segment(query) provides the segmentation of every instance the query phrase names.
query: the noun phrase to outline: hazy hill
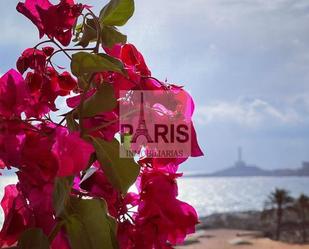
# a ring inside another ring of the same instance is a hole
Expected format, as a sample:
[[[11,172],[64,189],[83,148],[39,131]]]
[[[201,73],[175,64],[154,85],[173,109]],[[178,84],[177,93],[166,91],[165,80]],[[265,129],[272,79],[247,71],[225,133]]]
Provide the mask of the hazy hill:
[[[215,172],[211,174],[205,174],[191,175],[191,177],[199,176],[218,177],[238,177],[259,176],[279,176],[277,177],[284,176],[309,176],[309,162],[303,162],[302,167],[298,169],[286,169],[270,170],[266,170],[254,165],[248,165],[244,162],[242,161],[238,161],[232,166],[222,170]]]

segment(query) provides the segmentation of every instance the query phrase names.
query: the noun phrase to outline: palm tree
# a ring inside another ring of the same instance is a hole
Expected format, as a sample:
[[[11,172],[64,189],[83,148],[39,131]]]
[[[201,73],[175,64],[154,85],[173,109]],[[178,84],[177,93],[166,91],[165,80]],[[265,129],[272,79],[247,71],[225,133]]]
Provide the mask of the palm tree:
[[[272,207],[272,209],[275,213],[275,221],[276,225],[275,238],[277,240],[279,240],[281,231],[283,216],[285,209],[289,207],[293,202],[293,198],[290,196],[288,191],[283,189],[275,189],[275,191],[271,193],[269,197],[268,198],[267,204],[270,204]]]
[[[304,243],[306,242],[307,238],[306,230],[307,226],[307,214],[309,210],[309,197],[303,194],[295,201],[295,210],[297,214],[299,219],[299,223],[302,233],[302,238]]]

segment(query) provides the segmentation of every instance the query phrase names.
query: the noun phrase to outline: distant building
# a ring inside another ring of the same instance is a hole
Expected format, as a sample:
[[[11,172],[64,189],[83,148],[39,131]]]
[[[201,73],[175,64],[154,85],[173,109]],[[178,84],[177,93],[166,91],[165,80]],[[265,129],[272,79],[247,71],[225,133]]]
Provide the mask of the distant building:
[[[237,156],[238,154],[237,160],[234,164],[234,167],[242,167],[246,166],[246,163],[243,161],[242,156],[242,147],[238,147],[237,152]]]
[[[309,162],[305,161],[303,162],[302,163],[302,168],[305,169],[309,170]]]
[[[309,162],[305,161],[303,162],[302,163],[302,168],[300,170],[302,175],[309,175]]]

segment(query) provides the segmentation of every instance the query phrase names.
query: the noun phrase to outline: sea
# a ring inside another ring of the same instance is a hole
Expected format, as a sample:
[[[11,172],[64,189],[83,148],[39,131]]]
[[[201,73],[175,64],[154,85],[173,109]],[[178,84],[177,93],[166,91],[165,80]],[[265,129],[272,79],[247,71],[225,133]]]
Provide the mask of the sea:
[[[200,217],[211,215],[211,214],[221,212],[231,212],[255,210],[262,210],[269,194],[277,188],[283,188],[289,191],[293,197],[297,197],[302,193],[309,195],[309,177],[191,177],[183,177],[178,180],[179,192],[178,198],[191,204],[197,211]],[[0,198],[2,199],[4,186],[16,182],[16,178],[13,176],[0,176]],[[0,215],[0,228],[3,220],[3,219],[2,209]]]
[[[254,210],[259,211],[263,210],[265,203],[271,192],[278,188],[282,188],[289,191],[290,195],[296,198],[303,193],[309,195],[309,177],[196,177],[188,178],[183,178],[178,182],[179,188],[179,199],[183,200],[193,205],[201,217],[210,215],[214,213],[228,212],[249,211]]]

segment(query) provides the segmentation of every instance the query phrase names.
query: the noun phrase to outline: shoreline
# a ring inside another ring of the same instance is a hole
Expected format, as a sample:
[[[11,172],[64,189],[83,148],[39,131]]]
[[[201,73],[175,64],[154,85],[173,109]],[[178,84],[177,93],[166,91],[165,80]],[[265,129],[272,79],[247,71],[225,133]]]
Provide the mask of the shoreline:
[[[295,235],[282,232],[281,241],[276,241],[272,239],[273,227],[265,225],[264,221],[261,218],[262,211],[247,211],[245,212],[235,212],[217,213],[204,217],[200,217],[200,224],[197,225],[195,234],[190,235],[186,240],[184,245],[176,247],[179,249],[231,249],[241,245],[241,249],[299,249],[309,249],[309,243],[305,244],[301,244],[295,239]],[[266,222],[272,222],[270,219]]]
[[[266,226],[264,221],[261,218],[262,211],[247,211],[245,212],[229,212],[212,214],[204,217],[200,217],[200,223],[196,227],[196,232],[188,237],[183,245],[175,247],[178,249],[232,249],[238,248],[245,249],[309,249],[309,243],[303,244],[295,240],[295,235],[283,232],[280,241],[272,240],[272,226]],[[271,223],[271,219],[266,221]]]
[[[259,231],[253,231],[230,229],[208,229],[206,230],[200,230],[193,235],[189,236],[184,245],[175,247],[178,249],[233,249],[237,248],[244,249],[309,249],[309,244],[291,244],[279,241],[275,241],[263,236]]]
[[[263,228],[260,217],[261,217],[262,211],[258,210],[252,210],[248,211],[233,211],[229,212],[215,213],[205,216],[201,216],[199,219],[200,223],[196,226],[197,230],[214,229],[232,229],[247,230],[251,230],[255,231]]]

